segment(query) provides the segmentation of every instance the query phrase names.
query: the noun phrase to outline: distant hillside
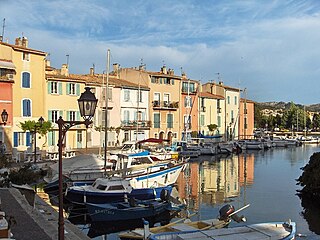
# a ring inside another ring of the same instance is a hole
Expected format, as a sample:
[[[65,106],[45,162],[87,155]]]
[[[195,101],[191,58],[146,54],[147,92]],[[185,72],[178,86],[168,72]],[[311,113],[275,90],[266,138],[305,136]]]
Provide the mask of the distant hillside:
[[[262,109],[273,109],[271,110],[278,109],[288,109],[290,106],[291,102],[263,102],[261,103],[255,103]],[[313,104],[311,105],[307,105],[305,106],[307,111],[318,112],[320,112],[320,104]],[[300,108],[303,108],[304,106],[305,105],[293,103]]]

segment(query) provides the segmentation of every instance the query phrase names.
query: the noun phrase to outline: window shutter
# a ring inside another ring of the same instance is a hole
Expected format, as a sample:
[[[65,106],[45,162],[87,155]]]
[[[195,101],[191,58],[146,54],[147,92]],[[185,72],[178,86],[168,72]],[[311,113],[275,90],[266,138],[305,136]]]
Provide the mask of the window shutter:
[[[80,116],[81,118],[80,113],[80,111],[77,111],[76,117],[78,122],[79,120],[80,122]]]
[[[66,94],[69,95],[70,93],[70,83],[67,83],[66,86]]]
[[[50,109],[48,112],[48,121],[52,122],[52,111]]]
[[[58,88],[60,89],[58,89],[59,95],[62,95],[62,84],[60,81],[58,84]]]
[[[18,147],[18,132],[14,132],[14,147]]]
[[[27,147],[31,146],[31,136],[30,132],[26,132],[26,146],[29,146]]]
[[[63,111],[61,109],[59,112],[59,117],[58,118],[61,116],[63,119]]]
[[[76,95],[79,96],[80,96],[80,84],[76,84]]]
[[[70,111],[65,112],[67,113],[67,121],[70,121]]]
[[[48,94],[51,94],[51,82],[49,80],[47,84],[49,84],[47,86],[48,90]]]

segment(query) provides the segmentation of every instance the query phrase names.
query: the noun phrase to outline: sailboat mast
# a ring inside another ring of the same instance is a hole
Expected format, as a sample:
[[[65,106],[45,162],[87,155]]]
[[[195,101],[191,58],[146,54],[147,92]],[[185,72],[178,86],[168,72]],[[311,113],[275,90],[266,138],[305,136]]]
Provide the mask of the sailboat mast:
[[[106,105],[105,114],[105,140],[104,157],[104,173],[106,174],[107,155],[108,131],[108,100],[109,96],[108,92],[109,84],[109,79],[110,61],[110,49],[108,49],[107,52],[107,64],[106,71],[107,69],[106,75],[106,79],[105,96],[105,101]]]

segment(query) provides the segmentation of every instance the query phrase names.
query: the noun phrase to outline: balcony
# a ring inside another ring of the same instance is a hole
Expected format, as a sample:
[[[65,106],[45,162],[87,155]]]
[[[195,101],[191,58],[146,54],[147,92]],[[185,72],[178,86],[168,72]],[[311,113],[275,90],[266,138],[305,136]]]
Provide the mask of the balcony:
[[[143,120],[138,120],[128,121],[126,120],[121,122],[121,128],[125,130],[130,130],[138,128],[142,130],[149,130],[151,126],[151,121]]]
[[[154,101],[152,102],[153,108],[153,109],[162,110],[171,110],[176,111],[179,107],[179,102],[162,101]]]

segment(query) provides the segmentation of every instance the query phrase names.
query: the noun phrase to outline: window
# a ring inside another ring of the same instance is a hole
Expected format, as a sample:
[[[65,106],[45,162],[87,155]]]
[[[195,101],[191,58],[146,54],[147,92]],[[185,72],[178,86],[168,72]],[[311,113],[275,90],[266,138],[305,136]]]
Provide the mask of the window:
[[[29,61],[30,59],[30,54],[26,52],[23,52],[23,60],[25,61]]]
[[[23,72],[22,75],[22,87],[25,88],[30,88],[30,73],[27,72]]]
[[[167,128],[173,128],[173,114],[169,113],[168,115],[167,113]]]
[[[195,87],[195,83],[185,82],[183,82],[182,85],[182,92],[187,93],[187,92],[192,93],[196,92]]]
[[[169,105],[170,101],[170,94],[165,93],[164,96],[164,106],[167,107]]]
[[[79,130],[77,132],[77,143],[82,143],[82,132],[83,131]]]
[[[142,91],[140,89],[137,91],[137,95],[138,101],[142,103],[143,102],[143,98]]]
[[[127,89],[125,89],[124,92],[124,101],[127,102],[130,100],[130,91]]]
[[[76,121],[76,111],[68,111],[68,114],[67,119],[70,121]]]
[[[218,119],[218,125],[217,123],[218,127],[221,127],[221,116],[218,116],[217,121]]]
[[[125,123],[128,123],[129,121],[129,111],[128,110],[124,110],[123,115],[124,113],[123,118]]]
[[[200,125],[203,126],[204,126],[205,120],[205,116],[204,115],[200,115]]]
[[[22,116],[25,117],[31,117],[31,100],[29,99],[23,99],[22,102]]]
[[[185,129],[191,129],[191,116],[189,115],[185,115],[184,118],[184,125]]]
[[[58,120],[59,116],[59,111],[55,110],[51,110],[53,111],[49,111],[49,115],[48,118],[49,116],[49,121],[53,122],[54,123]]]
[[[160,128],[160,114],[158,113],[154,113],[154,128]]]
[[[237,105],[238,104],[237,97],[236,95],[234,98],[234,104]]]
[[[227,103],[230,104],[230,96],[227,96]]]
[[[52,82],[50,83],[51,87],[51,93],[53,93],[57,94],[58,92],[58,82]]]
[[[234,112],[235,111],[231,110],[231,123],[235,122],[234,121]]]
[[[14,147],[23,146],[24,146],[24,132],[14,132]]]
[[[192,107],[192,98],[189,96],[185,96],[184,106],[187,107]]]
[[[67,86],[67,94],[72,95],[76,95],[76,84],[74,83],[68,83]]]

